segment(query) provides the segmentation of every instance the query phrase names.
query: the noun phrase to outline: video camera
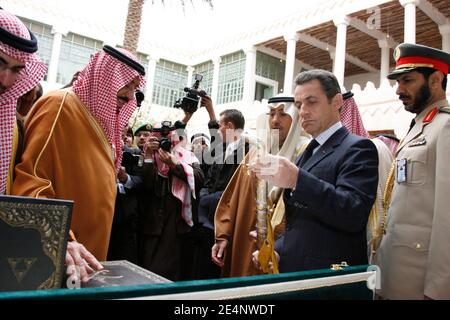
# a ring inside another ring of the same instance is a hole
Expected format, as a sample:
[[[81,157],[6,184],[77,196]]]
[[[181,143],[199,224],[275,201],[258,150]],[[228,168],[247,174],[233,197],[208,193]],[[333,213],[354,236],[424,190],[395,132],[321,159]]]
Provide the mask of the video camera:
[[[172,146],[172,142],[168,136],[170,132],[176,130],[177,128],[176,126],[172,126],[172,122],[170,121],[162,121],[161,124],[161,128],[153,128],[149,131],[153,132],[157,132],[161,134],[161,138],[158,140],[160,145],[160,148],[168,152],[170,152]]]
[[[192,114],[197,111],[201,98],[208,94],[203,90],[198,89],[201,81],[202,81],[203,76],[199,74],[195,74],[195,82],[192,88],[185,87],[183,91],[187,92],[186,96],[177,100],[174,105],[174,108],[180,108],[184,111]]]

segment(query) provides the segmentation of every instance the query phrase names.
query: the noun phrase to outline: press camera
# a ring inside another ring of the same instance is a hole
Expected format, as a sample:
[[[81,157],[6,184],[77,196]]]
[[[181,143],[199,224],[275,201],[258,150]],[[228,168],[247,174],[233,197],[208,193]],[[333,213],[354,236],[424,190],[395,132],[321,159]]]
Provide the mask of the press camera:
[[[172,145],[171,139],[168,136],[170,132],[176,130],[177,128],[176,126],[172,126],[172,122],[170,121],[162,121],[161,124],[161,128],[153,128],[149,131],[153,132],[157,132],[161,134],[161,138],[158,139],[160,146],[160,148],[168,152],[170,152]]]
[[[202,97],[206,96],[206,92],[203,90],[199,90],[199,85],[202,80],[203,76],[199,74],[195,74],[195,82],[192,88],[186,87],[184,89],[186,96],[177,100],[174,105],[174,108],[180,108],[184,111],[192,114],[197,111],[199,105]]]

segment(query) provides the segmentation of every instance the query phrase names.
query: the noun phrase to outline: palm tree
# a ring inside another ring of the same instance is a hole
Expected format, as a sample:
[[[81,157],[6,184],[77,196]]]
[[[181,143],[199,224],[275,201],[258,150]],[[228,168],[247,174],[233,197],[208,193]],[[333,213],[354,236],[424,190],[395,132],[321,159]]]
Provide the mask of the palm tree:
[[[136,54],[139,38],[140,32],[143,7],[145,0],[129,0],[128,7],[128,11],[125,28],[124,41],[124,48]],[[213,7],[212,0],[202,0],[209,4],[212,9]],[[185,5],[185,0],[180,0],[182,6],[184,11]],[[191,4],[193,4],[193,0],[190,0]],[[164,0],[161,0],[163,4],[164,4]],[[152,4],[155,2],[152,0]]]
[[[129,0],[128,7],[128,11],[125,28],[124,41],[124,48],[136,54],[137,49],[140,32],[143,5],[145,0]]]

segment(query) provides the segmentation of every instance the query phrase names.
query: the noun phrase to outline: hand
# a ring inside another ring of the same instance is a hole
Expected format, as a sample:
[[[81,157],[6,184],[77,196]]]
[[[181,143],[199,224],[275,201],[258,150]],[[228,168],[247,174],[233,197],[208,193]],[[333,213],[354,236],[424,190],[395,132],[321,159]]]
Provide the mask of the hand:
[[[224,265],[224,258],[226,254],[226,249],[228,245],[228,241],[226,240],[217,240],[213,247],[212,248],[211,253],[212,261],[217,265],[222,268]]]
[[[144,146],[143,151],[144,149],[144,158],[147,159],[151,159],[153,156],[154,151],[158,150],[159,148],[159,143],[158,138],[154,136],[150,136],[148,141]]]
[[[118,177],[119,182],[124,183],[128,180],[128,175],[125,170],[125,167],[121,166],[118,173],[117,177]]]
[[[202,97],[201,106],[203,106],[208,110],[213,110],[213,106],[212,102],[211,97],[210,97],[206,95]]]
[[[287,188],[291,189],[295,188],[299,172],[299,168],[293,163],[288,159],[284,157],[267,154],[253,162],[249,166],[250,170],[254,172],[258,178],[265,180],[271,183],[276,186],[283,188]]]
[[[259,262],[259,250],[256,251],[252,253],[252,261],[256,269],[260,271],[261,272],[263,271]],[[280,260],[280,258],[279,254],[275,251],[275,254],[278,264]],[[269,267],[272,273],[273,273],[273,263],[271,262],[269,262]]]
[[[216,118],[214,110],[212,101],[210,97],[208,96],[203,96],[202,99],[201,106],[204,106],[206,109],[208,113],[209,117],[211,121],[216,121]]]
[[[79,271],[79,275],[83,283],[88,282],[89,280],[88,274],[98,271],[103,269],[103,267],[93,255],[81,244],[75,241],[68,242],[66,254],[65,263],[67,267],[66,274],[73,277],[77,278],[78,276],[77,271]]]
[[[253,240],[256,244],[258,240],[257,235],[257,231],[255,230],[253,230],[249,232],[249,234],[252,240]]]
[[[174,168],[179,162],[173,154],[162,149],[158,149],[159,155],[162,162],[166,164],[171,168]]]
[[[252,253],[252,262],[257,270],[262,271],[261,264],[260,266],[259,259],[259,250],[257,250]]]

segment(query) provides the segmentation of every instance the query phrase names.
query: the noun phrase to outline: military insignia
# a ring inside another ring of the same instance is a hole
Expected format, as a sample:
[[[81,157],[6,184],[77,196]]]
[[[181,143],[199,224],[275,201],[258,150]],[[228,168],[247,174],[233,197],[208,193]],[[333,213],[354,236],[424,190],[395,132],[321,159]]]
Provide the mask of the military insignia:
[[[398,183],[402,183],[407,181],[407,159],[405,158],[403,159],[398,159],[397,162],[397,171],[396,169],[397,175],[397,179],[396,179]]]
[[[426,124],[431,122],[439,111],[440,110],[436,107],[434,108],[428,112],[428,113],[423,120],[423,123]]]
[[[146,129],[149,130],[153,129],[152,128],[151,125],[147,124],[149,125],[146,125]]]
[[[411,147],[419,146],[424,145],[426,144],[426,140],[424,135],[422,135],[417,138],[411,141],[408,146]]]
[[[397,47],[394,51],[394,58],[396,62],[400,57],[401,51],[399,47]]]

